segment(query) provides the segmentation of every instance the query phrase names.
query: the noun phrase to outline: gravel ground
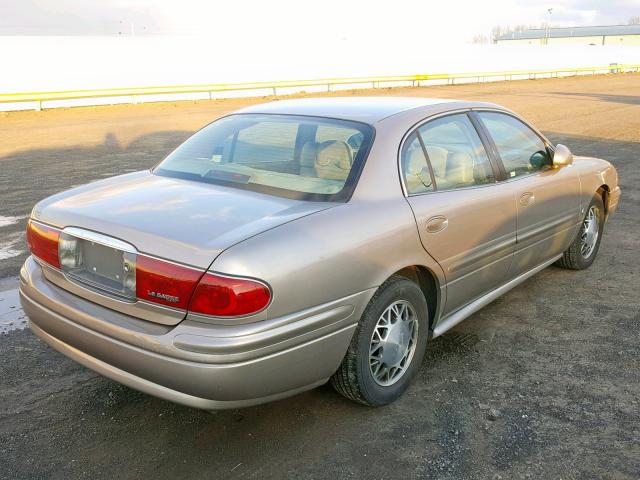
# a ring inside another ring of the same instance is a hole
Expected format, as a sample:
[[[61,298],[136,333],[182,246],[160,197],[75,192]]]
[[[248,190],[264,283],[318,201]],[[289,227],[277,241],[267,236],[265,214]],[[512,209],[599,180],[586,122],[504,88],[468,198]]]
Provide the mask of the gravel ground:
[[[640,478],[640,280],[638,275],[640,242],[640,74],[360,92],[356,95],[409,95],[479,99],[498,102],[523,114],[557,142],[568,144],[575,153],[609,158],[619,170],[623,195],[619,213],[608,222],[598,258],[589,271],[577,272],[548,268],[476,314],[445,335],[431,342],[421,373],[409,391],[395,404],[375,410],[350,403],[325,386],[289,399],[262,406],[212,414],[177,406],[145,395],[104,379],[51,350],[25,329],[0,335],[0,478],[276,478],[396,478],[481,479],[560,478],[565,479]],[[22,234],[30,207],[40,198],[76,184],[150,166],[194,130],[222,113],[259,100],[224,101],[87,108],[0,114],[0,280],[0,299],[11,284],[25,253]]]

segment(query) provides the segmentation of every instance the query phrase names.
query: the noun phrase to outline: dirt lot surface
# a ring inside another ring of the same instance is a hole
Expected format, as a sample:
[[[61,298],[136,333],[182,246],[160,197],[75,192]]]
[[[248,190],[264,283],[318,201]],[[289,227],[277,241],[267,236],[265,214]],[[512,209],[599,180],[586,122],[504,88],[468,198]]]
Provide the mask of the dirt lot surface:
[[[623,196],[619,213],[608,222],[598,258],[589,271],[577,272],[549,267],[441,337],[431,342],[419,379],[399,401],[384,408],[370,409],[345,401],[328,386],[268,405],[212,414],[182,407],[149,397],[100,377],[51,350],[25,329],[0,335],[0,478],[316,478],[561,479],[640,478],[640,93],[640,74],[619,75],[361,92],[356,95],[403,95],[474,99],[497,102],[518,111],[542,129],[553,141],[567,144],[576,153],[608,158],[619,170]],[[65,109],[39,112],[0,113],[0,280],[0,298],[25,257],[22,235],[26,217],[35,201],[52,193],[99,178],[152,166],[191,132],[225,112],[263,99]]]

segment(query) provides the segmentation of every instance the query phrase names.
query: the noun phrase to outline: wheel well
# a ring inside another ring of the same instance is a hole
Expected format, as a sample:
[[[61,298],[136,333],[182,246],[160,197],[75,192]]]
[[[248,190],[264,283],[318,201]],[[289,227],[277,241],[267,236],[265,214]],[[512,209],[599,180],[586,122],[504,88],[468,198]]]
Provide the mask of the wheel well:
[[[426,299],[429,317],[430,329],[438,311],[438,283],[436,278],[432,272],[426,267],[418,265],[406,267],[393,274],[403,276],[417,283],[421,289]]]
[[[605,217],[608,216],[609,210],[609,198],[610,190],[608,186],[609,185],[603,184],[597,189],[596,193],[601,196],[604,205],[605,213]]]

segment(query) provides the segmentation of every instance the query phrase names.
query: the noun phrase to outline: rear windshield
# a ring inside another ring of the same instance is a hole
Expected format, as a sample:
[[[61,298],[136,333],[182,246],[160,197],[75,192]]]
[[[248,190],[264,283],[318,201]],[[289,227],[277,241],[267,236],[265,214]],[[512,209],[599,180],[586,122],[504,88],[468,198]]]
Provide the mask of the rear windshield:
[[[349,198],[357,180],[372,140],[373,131],[370,126],[361,123],[315,117],[282,115],[236,114],[219,119],[196,133],[176,149],[153,170],[155,174],[235,187],[296,199],[319,201],[345,201]]]

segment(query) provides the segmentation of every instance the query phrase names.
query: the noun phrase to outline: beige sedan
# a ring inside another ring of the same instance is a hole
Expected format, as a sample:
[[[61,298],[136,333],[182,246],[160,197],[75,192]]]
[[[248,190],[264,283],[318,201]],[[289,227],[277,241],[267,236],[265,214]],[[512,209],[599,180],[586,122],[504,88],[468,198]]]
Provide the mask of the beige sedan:
[[[281,101],[254,106],[218,119],[192,136],[153,169],[102,180],[42,199],[32,210],[27,233],[31,254],[20,274],[21,299],[33,332],[63,354],[121,383],[159,397],[198,408],[215,409],[252,405],[284,397],[330,382],[346,397],[368,405],[384,405],[398,398],[415,378],[431,338],[437,337],[491,301],[552,263],[571,269],[587,269],[596,258],[606,220],[616,209],[620,195],[616,169],[605,160],[573,156],[565,145],[553,145],[526,121],[497,104],[406,98],[326,98]]]

